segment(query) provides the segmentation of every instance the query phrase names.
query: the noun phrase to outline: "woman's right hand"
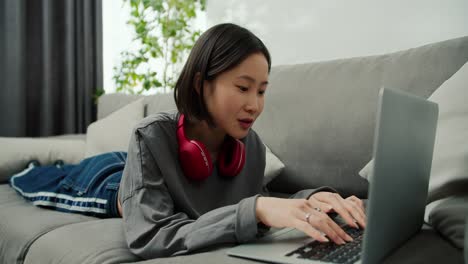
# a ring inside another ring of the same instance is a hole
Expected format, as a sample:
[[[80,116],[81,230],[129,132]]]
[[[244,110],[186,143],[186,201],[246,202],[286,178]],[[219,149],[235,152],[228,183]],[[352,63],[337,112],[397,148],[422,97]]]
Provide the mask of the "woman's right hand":
[[[350,236],[329,217],[326,211],[315,209],[320,207],[305,199],[285,199],[269,197],[258,197],[256,204],[256,212],[257,220],[268,226],[277,228],[292,227],[301,231],[313,238],[321,242],[329,242],[325,235],[337,244],[345,244],[345,240],[349,242],[353,240]]]

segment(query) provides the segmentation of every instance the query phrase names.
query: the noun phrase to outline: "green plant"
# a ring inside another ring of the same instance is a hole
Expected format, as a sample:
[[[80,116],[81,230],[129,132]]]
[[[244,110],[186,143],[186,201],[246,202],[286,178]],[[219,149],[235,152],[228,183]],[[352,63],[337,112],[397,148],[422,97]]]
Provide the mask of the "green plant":
[[[122,61],[118,67],[114,67],[114,74],[113,78],[117,87],[117,92],[125,92],[133,94],[139,94],[149,90],[162,89],[166,91],[173,88],[183,63],[201,32],[191,28],[191,24],[194,20],[198,12],[205,10],[206,0],[123,0],[129,2],[131,12],[128,24],[132,25],[136,35],[134,39],[138,44],[139,48],[134,51],[125,51],[121,53]]]

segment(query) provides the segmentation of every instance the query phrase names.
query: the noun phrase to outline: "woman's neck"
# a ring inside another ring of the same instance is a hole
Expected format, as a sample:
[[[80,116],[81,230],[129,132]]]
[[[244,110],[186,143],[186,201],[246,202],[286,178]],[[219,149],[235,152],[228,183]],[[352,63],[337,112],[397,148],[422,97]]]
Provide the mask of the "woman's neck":
[[[192,140],[196,140],[202,142],[207,148],[211,155],[213,161],[217,159],[217,155],[226,135],[226,133],[222,131],[218,128],[213,128],[208,125],[206,121],[196,121],[194,122],[186,122],[184,128],[187,139]]]

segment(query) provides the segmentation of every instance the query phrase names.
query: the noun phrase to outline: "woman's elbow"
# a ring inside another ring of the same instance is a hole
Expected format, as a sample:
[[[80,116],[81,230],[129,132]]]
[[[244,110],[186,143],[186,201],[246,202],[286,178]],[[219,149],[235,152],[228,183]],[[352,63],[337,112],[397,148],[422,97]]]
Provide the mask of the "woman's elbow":
[[[141,239],[135,239],[131,241],[126,240],[130,251],[134,254],[143,259],[152,259],[156,258],[169,257],[175,255],[183,254],[186,250],[185,251],[185,246],[181,245],[176,245],[173,243],[160,243],[163,241],[167,241],[167,239],[155,237],[149,241]]]

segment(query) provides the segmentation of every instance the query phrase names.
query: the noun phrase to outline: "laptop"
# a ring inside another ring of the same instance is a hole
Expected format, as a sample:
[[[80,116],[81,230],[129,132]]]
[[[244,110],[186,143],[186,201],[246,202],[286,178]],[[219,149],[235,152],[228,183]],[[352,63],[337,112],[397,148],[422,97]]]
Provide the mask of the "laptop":
[[[374,170],[369,188],[369,199],[366,208],[368,222],[365,230],[350,228],[339,216],[333,219],[353,237],[354,241],[340,246],[332,242],[321,243],[293,228],[285,228],[270,234],[252,243],[243,244],[230,249],[228,255],[267,262],[296,264],[303,263],[361,263],[368,264],[381,263],[388,255],[418,232],[422,227],[432,160],[438,113],[438,108],[437,104],[401,91],[382,88],[379,93],[377,120],[375,129],[373,154],[374,160]]]

